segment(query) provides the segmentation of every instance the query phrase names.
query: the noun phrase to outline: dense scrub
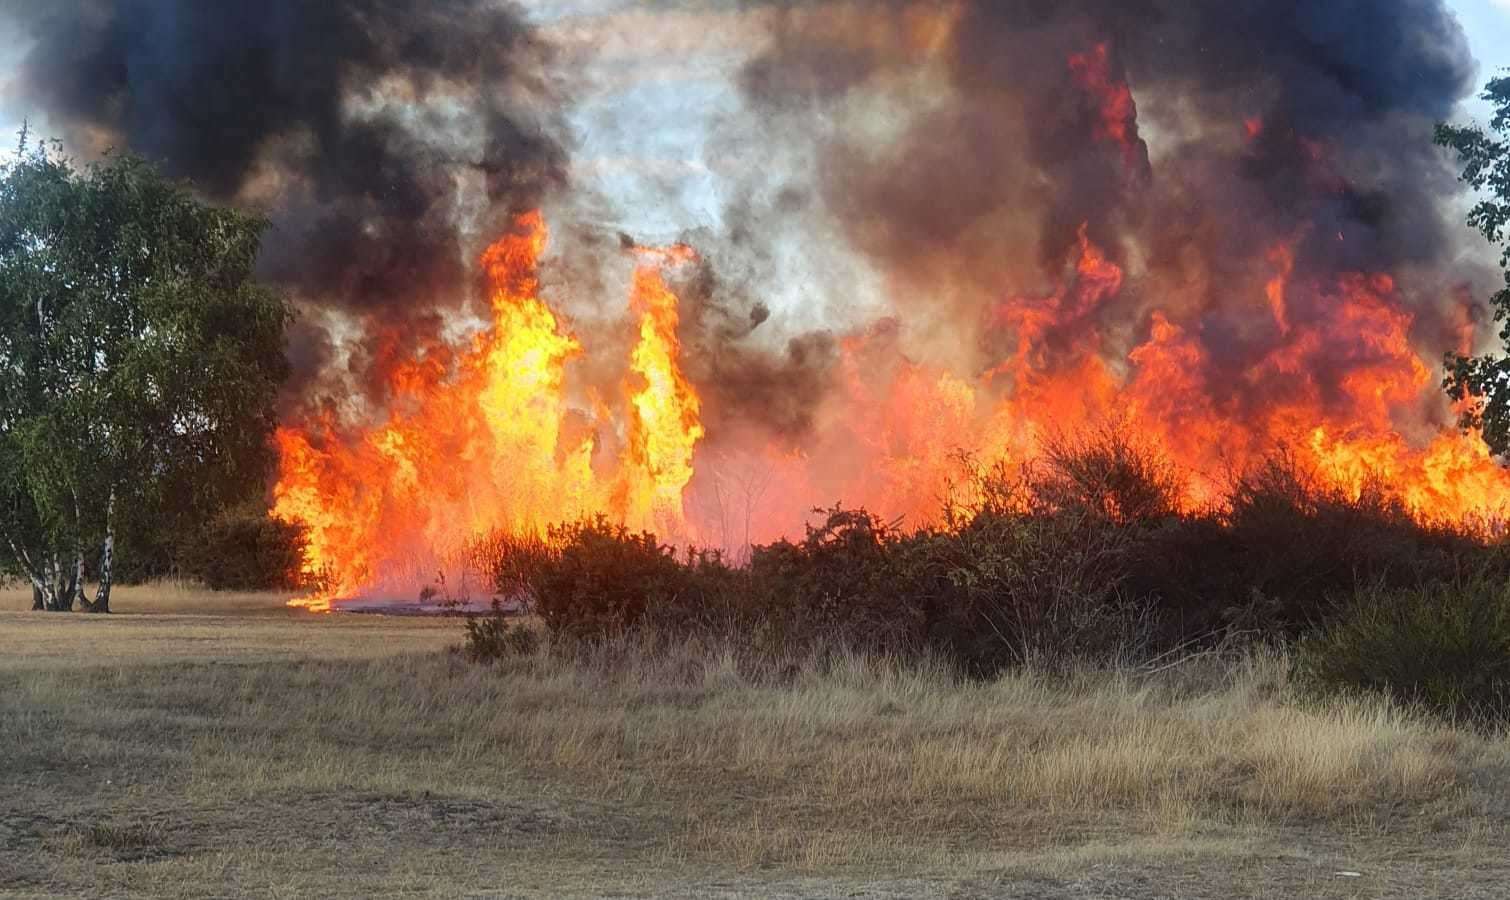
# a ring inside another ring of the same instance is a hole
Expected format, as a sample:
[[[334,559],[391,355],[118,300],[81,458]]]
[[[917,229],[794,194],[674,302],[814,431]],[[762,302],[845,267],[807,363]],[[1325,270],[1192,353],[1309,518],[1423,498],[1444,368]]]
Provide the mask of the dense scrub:
[[[672,550],[648,534],[632,534],[601,519],[555,527],[543,541],[493,537],[481,554],[501,595],[530,598],[550,631],[592,641],[640,629],[662,634],[737,633],[750,647],[784,652],[827,644],[890,654],[937,656],[969,675],[988,675],[1021,663],[1053,668],[1082,664],[1135,664],[1233,641],[1290,642],[1310,633],[1364,655],[1384,646],[1403,656],[1419,640],[1417,659],[1454,654],[1449,635],[1413,630],[1457,584],[1502,585],[1510,580],[1510,552],[1494,529],[1425,522],[1381,490],[1367,488],[1354,496],[1332,488],[1282,455],[1234,482],[1222,503],[1191,513],[1180,502],[1178,475],[1167,462],[1111,431],[1051,445],[1040,462],[1024,470],[970,467],[936,526],[906,531],[861,509],[824,509],[800,539],[752,547],[746,565],[732,566],[716,553]],[[1357,669],[1317,669],[1317,682],[1391,691],[1401,697],[1430,694],[1437,708],[1463,709],[1447,687],[1395,685],[1403,673]],[[1363,619],[1353,598],[1362,591],[1418,599],[1395,619]],[[1508,616],[1504,593],[1475,587],[1472,616]],[[1510,659],[1510,643],[1473,648],[1477,659]],[[1502,684],[1510,669],[1488,667],[1490,680]],[[1481,707],[1486,687],[1464,687]]]
[[[213,590],[267,590],[298,589],[308,586],[302,571],[306,536],[304,527],[270,516],[260,505],[230,509],[214,517],[202,531],[182,536],[178,552],[179,573],[198,580]]]
[[[1395,590],[1374,586],[1361,589],[1323,627],[1300,644],[1299,672],[1312,686],[1323,689],[1381,692],[1403,703],[1416,705],[1458,720],[1510,724],[1510,585],[1502,578],[1475,576],[1456,581]]]

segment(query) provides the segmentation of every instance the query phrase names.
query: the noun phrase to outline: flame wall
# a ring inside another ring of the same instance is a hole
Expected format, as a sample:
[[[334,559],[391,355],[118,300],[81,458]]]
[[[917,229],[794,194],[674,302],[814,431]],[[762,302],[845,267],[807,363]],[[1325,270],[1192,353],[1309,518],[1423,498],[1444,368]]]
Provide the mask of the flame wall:
[[[213,196],[267,208],[276,228],[263,269],[303,303],[274,496],[278,512],[312,526],[312,566],[335,572],[335,593],[410,596],[473,534],[597,513],[680,540],[737,549],[797,529],[813,506],[843,502],[922,522],[938,507],[959,450],[1022,462],[1054,434],[1113,422],[1167,453],[1186,472],[1188,505],[1212,503],[1229,479],[1281,447],[1348,490],[1377,477],[1425,518],[1498,513],[1510,482],[1479,440],[1461,434],[1437,384],[1444,352],[1477,349],[1493,336],[1480,300],[1494,278],[1462,225],[1453,170],[1430,136],[1472,86],[1475,71],[1459,27],[1440,0],[1310,2],[1143,0],[603,4],[599,14],[467,0],[216,5],[95,0],[12,16],[35,41],[17,83],[81,148],[118,141],[148,152]]]

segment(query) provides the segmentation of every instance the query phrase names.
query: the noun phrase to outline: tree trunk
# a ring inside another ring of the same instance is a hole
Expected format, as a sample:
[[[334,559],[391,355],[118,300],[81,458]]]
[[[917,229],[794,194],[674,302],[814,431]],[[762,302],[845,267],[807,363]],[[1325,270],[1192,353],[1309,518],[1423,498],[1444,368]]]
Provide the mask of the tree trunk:
[[[48,611],[59,612],[73,611],[76,600],[68,583],[65,569],[57,555],[53,554],[48,562],[46,582],[43,590],[45,607]]]
[[[37,565],[25,549],[7,536],[6,540],[14,558],[19,562],[32,588],[33,604],[31,608],[35,611],[58,611],[72,608],[72,599],[68,600],[65,607],[60,591],[63,587],[61,569],[55,556],[40,556],[41,566]]]
[[[74,563],[70,575],[70,579],[67,590],[72,603],[77,603],[87,608],[87,598],[84,593],[85,571],[82,549],[77,549],[75,553]]]
[[[110,613],[109,603],[113,577],[114,536],[112,531],[107,533],[102,552],[100,575],[100,581],[93,603],[85,599],[85,610],[92,613]]]
[[[99,574],[100,580],[96,595],[92,603],[83,594],[81,585],[80,592],[84,608],[88,613],[110,613],[109,601],[113,580],[114,537],[113,522],[113,510],[115,498],[112,490],[107,502],[106,523],[106,535],[103,544]]]

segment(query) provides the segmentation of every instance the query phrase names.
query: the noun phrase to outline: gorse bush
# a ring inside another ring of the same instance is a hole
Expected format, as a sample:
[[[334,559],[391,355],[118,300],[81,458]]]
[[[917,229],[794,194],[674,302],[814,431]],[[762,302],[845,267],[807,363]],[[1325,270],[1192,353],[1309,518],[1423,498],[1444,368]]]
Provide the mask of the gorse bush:
[[[1126,532],[1089,507],[1074,507],[1064,510],[1029,512],[983,509],[956,529],[920,532],[905,543],[903,577],[895,587],[925,618],[925,644],[970,672],[986,675],[1014,664],[1032,663],[1045,668],[1087,658],[1108,660],[1137,654],[1148,640],[1149,607],[1126,592],[1126,573],[1132,547]]]
[[[1103,520],[1116,525],[1137,525],[1165,520],[1179,514],[1183,480],[1174,465],[1156,449],[1136,444],[1122,431],[1109,426],[1084,434],[1055,436],[1046,443],[1041,460],[1025,477],[1028,493],[1038,508]]]
[[[535,534],[495,530],[474,541],[466,549],[466,561],[469,568],[482,574],[491,584],[495,592],[501,596],[523,602],[532,601],[534,585],[544,566],[552,557],[551,547],[545,539]]]
[[[1235,573],[1273,608],[1267,615],[1288,637],[1303,632],[1326,604],[1319,601],[1345,597],[1364,585],[1405,588],[1452,580],[1462,571],[1486,567],[1510,574],[1498,545],[1456,526],[1422,523],[1377,483],[1367,484],[1356,498],[1326,485],[1313,473],[1302,472],[1289,460],[1278,458],[1238,484],[1231,497],[1228,532],[1241,553]]]
[[[595,521],[553,531],[529,581],[528,592],[549,629],[572,638],[599,638],[645,625],[663,634],[742,632],[751,644],[776,653],[802,653],[823,645],[904,656],[933,651],[969,671],[985,674],[1019,662],[1054,664],[1074,658],[1119,655],[1142,642],[1146,612],[1119,591],[1125,545],[1103,520],[1077,512],[1050,516],[982,512],[958,531],[902,532],[864,510],[827,509],[799,542],[782,541],[754,548],[748,566],[731,567],[716,553],[693,551],[682,559],[646,536]]]
[[[1314,627],[1329,609],[1364,585],[1377,585],[1401,589],[1449,581],[1465,570],[1510,575],[1503,541],[1467,527],[1422,522],[1377,485],[1368,485],[1354,497],[1280,454],[1235,483],[1221,508],[1127,526],[1133,548],[1125,586],[1131,595],[1145,598],[1158,609],[1161,629],[1168,640],[1241,632],[1270,639],[1292,640]]]
[[[1300,644],[1299,673],[1317,689],[1378,692],[1455,718],[1499,725],[1510,723],[1510,584],[1502,578],[1479,575],[1412,589],[1367,588],[1359,591],[1333,618]]]

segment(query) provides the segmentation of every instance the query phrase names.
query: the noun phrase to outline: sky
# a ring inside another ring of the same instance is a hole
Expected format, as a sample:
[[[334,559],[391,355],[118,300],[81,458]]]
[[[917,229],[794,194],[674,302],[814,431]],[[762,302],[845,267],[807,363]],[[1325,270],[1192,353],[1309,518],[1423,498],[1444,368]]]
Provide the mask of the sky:
[[[1449,4],[1459,16],[1480,65],[1480,83],[1510,66],[1510,0],[1450,0]],[[1487,107],[1476,98],[1467,105],[1466,113],[1482,120],[1487,118]]]
[[[747,52],[748,34],[732,30],[721,33],[660,21],[667,13],[647,10],[642,0],[518,0],[566,49],[566,57],[587,72],[589,83],[576,97],[572,112],[574,184],[595,190],[603,202],[593,216],[602,227],[621,227],[648,241],[672,238],[703,227],[718,230],[724,205],[718,196],[721,169],[768,163],[769,158],[741,158],[729,134],[721,144],[709,145],[722,112],[740,101],[728,75],[734,61]],[[1479,65],[1479,84],[1510,66],[1510,0],[1447,0],[1462,22]],[[0,100],[0,136],[17,133],[24,105],[8,97],[14,69],[26,49],[0,25]],[[1487,121],[1489,109],[1476,95],[1463,105],[1461,118]],[[11,154],[12,141],[0,138],[0,160]],[[33,130],[47,135],[47,122],[33,119]],[[633,38],[615,41],[628,21]]]

